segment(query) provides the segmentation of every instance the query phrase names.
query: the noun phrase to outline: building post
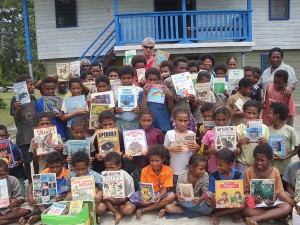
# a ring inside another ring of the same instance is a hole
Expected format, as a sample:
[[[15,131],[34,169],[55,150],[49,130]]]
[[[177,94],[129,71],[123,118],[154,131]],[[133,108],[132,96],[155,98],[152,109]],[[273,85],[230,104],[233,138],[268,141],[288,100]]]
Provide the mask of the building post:
[[[242,58],[242,67],[245,67],[246,62],[245,53],[246,52],[242,52],[241,54]]]
[[[116,46],[119,46],[120,44],[120,38],[121,32],[119,32],[119,23],[118,8],[118,0],[114,0],[114,16],[115,30],[116,42]]]
[[[247,0],[247,10],[249,11],[248,14],[248,36],[247,41],[251,42],[252,40],[252,0]]]
[[[182,0],[182,13],[183,21],[182,25],[183,39],[180,43],[189,43],[188,39],[187,38],[187,24],[186,11],[187,13],[186,8],[186,0]]]

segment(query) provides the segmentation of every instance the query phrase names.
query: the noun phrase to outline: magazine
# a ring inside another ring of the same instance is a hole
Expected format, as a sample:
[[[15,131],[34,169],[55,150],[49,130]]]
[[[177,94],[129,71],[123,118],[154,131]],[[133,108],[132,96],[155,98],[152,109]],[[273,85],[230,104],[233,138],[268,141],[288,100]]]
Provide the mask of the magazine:
[[[158,49],[156,52],[155,58],[152,66],[153,67],[159,68],[160,65],[162,61],[170,59],[169,58],[170,54],[168,52],[164,51]]]
[[[144,155],[146,154],[148,150],[146,136],[145,131],[141,129],[138,129],[134,130],[125,130],[123,131],[124,145],[126,154],[128,154],[132,156],[139,156]]]
[[[210,82],[206,82],[208,83],[199,83],[195,84],[195,91],[196,95],[195,96],[196,100],[198,100],[206,102],[211,102],[211,87]]]
[[[111,108],[115,107],[115,101],[113,91],[106,91],[108,92],[95,93],[91,94],[91,99],[93,99],[93,103],[96,103],[104,105],[109,105],[109,108]]]
[[[98,104],[92,103],[90,109],[90,116],[89,125],[89,129],[96,129],[100,128],[99,119],[99,114],[104,111],[109,109],[109,106],[107,105]]]
[[[120,153],[119,132],[118,134],[118,128],[111,128],[107,129],[100,129],[96,130],[96,134],[98,145],[99,153],[106,154],[109,152],[114,151]]]
[[[79,96],[77,96],[69,97],[65,98],[66,105],[67,107],[67,111],[66,113],[70,114],[82,109],[87,109],[87,105],[84,94]]]
[[[7,208],[10,204],[10,196],[9,198],[8,192],[7,179],[1,179],[0,182],[0,208]]]
[[[179,188],[181,197],[182,197],[186,200],[184,201],[192,201],[190,200],[194,199],[194,193],[192,184],[186,184],[180,183],[178,184]]]
[[[176,92],[176,94],[180,96],[182,98],[187,98],[189,94],[190,94],[194,95],[195,93],[194,87],[192,81],[187,78],[188,75],[189,77],[189,72],[187,72],[183,73],[175,74],[171,76]]]
[[[84,84],[89,90],[92,95],[92,93],[96,93],[96,91],[97,89],[94,81],[89,81],[91,82],[83,82],[83,86]]]
[[[125,51],[125,65],[131,65],[131,61],[132,59],[136,54],[136,50],[128,50],[130,51]]]
[[[48,211],[47,214],[50,215],[62,215],[66,212],[67,208],[67,205],[57,203],[56,201],[55,204],[54,202]]]
[[[125,187],[123,171],[119,170],[120,171],[104,171],[102,172],[103,190],[103,196],[106,197],[121,198],[125,198]]]
[[[137,74],[138,82],[141,82],[142,79],[145,78],[145,68],[138,68],[140,69],[136,69]]]
[[[14,92],[16,100],[16,101],[20,101],[20,102],[22,105],[31,102],[30,97],[28,90],[26,81],[22,81],[24,82],[13,83]]]
[[[42,97],[44,98],[44,112],[56,112],[54,113],[59,114],[61,112],[62,100],[60,97],[56,96],[46,96]]]
[[[122,108],[124,112],[125,111],[130,111],[137,106],[137,88],[134,86],[119,86],[118,89],[118,106]]]
[[[273,179],[251,179],[250,186],[250,195],[255,196],[253,197],[259,196],[262,198],[263,202],[261,204],[255,205],[258,207],[267,207],[267,205],[265,203],[266,200],[269,200],[274,202],[275,188],[275,180]]]
[[[226,83],[225,78],[214,78],[213,88],[215,93],[219,94],[223,94],[225,89]]]
[[[76,77],[80,76],[80,61],[78,60],[76,61],[70,62],[70,74],[75,76]]]
[[[179,134],[176,133],[175,136],[175,145],[178,146],[182,146],[183,151],[189,151],[188,144],[191,143],[196,143],[196,137],[195,133]]]
[[[216,208],[243,208],[244,206],[244,195],[243,180],[217,180],[215,181],[216,199]]]
[[[68,63],[56,63],[56,67],[57,71],[58,79],[67,80],[69,80],[70,70],[70,64]]]
[[[95,186],[94,175],[89,175],[87,176],[75,177],[71,178],[71,188],[72,200],[94,200],[95,194]]]
[[[252,120],[247,120],[246,137],[247,135],[250,139],[250,143],[258,143],[258,138],[262,136],[262,120],[260,119],[250,119]]]
[[[147,203],[154,202],[155,202],[155,195],[153,185],[152,183],[145,183],[139,182],[139,189],[142,201],[145,202],[149,202]]]
[[[83,201],[76,200],[78,201],[71,201],[69,208],[69,212],[68,215],[70,215],[75,216],[81,212],[83,205]]]
[[[221,127],[216,127],[214,128],[215,134],[215,149],[218,151],[224,148],[226,148],[233,151],[235,150],[237,145],[236,138],[236,127],[234,126],[219,126]]]
[[[299,169],[296,173],[295,189],[294,201],[297,203],[300,202],[300,171]]]
[[[42,128],[35,128],[34,131],[34,141],[39,145],[36,151],[37,156],[47,155],[49,153],[53,151],[54,151],[54,146],[58,144],[58,139],[57,130],[56,126],[50,126],[52,127]]]
[[[280,135],[276,136],[269,136],[269,145],[270,145],[272,149],[274,154],[280,156],[285,156],[285,148],[284,141],[285,139],[283,135]]]
[[[162,104],[166,103],[165,102],[165,94],[163,90],[164,85],[158,84],[152,84],[149,92],[148,93],[147,101],[150,102]]]
[[[33,196],[38,205],[41,204],[46,204],[51,203],[56,201],[57,193],[57,185],[56,174],[54,173],[49,173],[47,174],[36,174],[32,175]]]
[[[85,152],[90,158],[90,141],[88,140],[68,140],[66,143],[68,152],[68,156],[71,157],[76,153],[80,151]]]
[[[238,84],[240,80],[244,77],[244,69],[229,69],[227,75],[228,73],[228,90],[232,91],[233,90],[238,87]]]
[[[8,164],[8,168],[10,168],[14,167],[15,163],[13,152],[12,153],[11,140],[9,139],[3,139],[1,140],[0,141],[0,159],[6,159]]]

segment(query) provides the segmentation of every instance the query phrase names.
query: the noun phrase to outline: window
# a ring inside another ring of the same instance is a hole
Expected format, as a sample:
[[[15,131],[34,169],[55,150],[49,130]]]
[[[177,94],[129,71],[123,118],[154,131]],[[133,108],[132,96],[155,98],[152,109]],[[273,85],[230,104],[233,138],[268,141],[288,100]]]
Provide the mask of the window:
[[[269,20],[288,20],[290,17],[290,0],[269,0]]]
[[[263,53],[265,54],[261,54],[261,69],[262,73],[263,71],[271,66],[269,59],[269,54],[267,53]]]
[[[77,21],[76,4],[76,0],[55,0],[55,4],[56,20],[56,27],[59,28],[76,27],[77,25]]]

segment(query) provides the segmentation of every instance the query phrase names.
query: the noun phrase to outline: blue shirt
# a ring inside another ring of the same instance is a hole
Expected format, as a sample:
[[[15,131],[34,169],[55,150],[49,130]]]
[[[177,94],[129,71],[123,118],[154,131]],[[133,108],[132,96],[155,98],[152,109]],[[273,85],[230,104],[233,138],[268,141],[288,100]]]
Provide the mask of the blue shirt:
[[[92,170],[88,169],[87,173],[84,175],[82,176],[94,175],[95,185],[97,185],[100,190],[102,190],[103,185],[102,180],[102,176],[98,173]],[[73,171],[69,174],[68,178],[68,182],[69,190],[71,190],[71,178],[76,177],[78,177],[74,171]]]

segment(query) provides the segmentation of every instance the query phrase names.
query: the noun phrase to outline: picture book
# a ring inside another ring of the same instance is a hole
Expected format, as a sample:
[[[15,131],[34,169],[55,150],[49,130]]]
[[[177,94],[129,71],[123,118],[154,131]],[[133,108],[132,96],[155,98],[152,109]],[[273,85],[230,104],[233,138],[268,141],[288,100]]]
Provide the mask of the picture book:
[[[71,178],[71,189],[72,199],[75,200],[94,200],[95,194],[95,186],[94,175],[90,175],[86,176],[76,177]]]
[[[147,203],[154,202],[155,202],[155,195],[153,185],[152,183],[145,183],[139,182],[139,189],[141,197],[143,202],[149,202]]]
[[[196,137],[195,133],[179,134],[176,133],[175,136],[175,145],[178,146],[182,146],[184,152],[185,151],[189,151],[188,144],[191,143],[195,143],[196,141]]]
[[[152,66],[158,68],[159,68],[160,65],[162,61],[170,59],[169,58],[170,54],[168,52],[164,51],[158,49],[156,52],[155,58]]]
[[[146,136],[145,131],[141,129],[138,129],[134,130],[124,130],[123,133],[124,145],[126,154],[128,154],[132,156],[139,156],[144,155],[146,154],[148,150]]]
[[[142,79],[145,78],[145,68],[138,68],[140,69],[136,69],[137,74],[138,82],[141,82]]]
[[[49,173],[47,174],[36,174],[32,175],[32,176],[33,196],[38,205],[41,204],[46,204],[51,203],[56,201],[57,193],[57,187],[56,174],[54,173]]]
[[[115,80],[110,80],[111,90],[113,90],[113,92],[117,91],[118,87],[118,86],[122,86],[121,80],[119,79],[113,79]]]
[[[62,100],[60,97],[56,96],[45,96],[43,97],[44,101],[44,112],[56,112],[54,113],[59,114],[61,112]]]
[[[251,144],[252,143],[256,143],[258,142],[258,138],[262,136],[262,120],[260,119],[250,119],[252,120],[247,120],[246,137],[247,135],[250,139]]]
[[[131,65],[131,60],[136,54],[136,50],[128,50],[130,51],[125,51],[125,65]]]
[[[109,105],[104,105],[100,104],[92,103],[90,109],[90,116],[89,125],[89,129],[98,129],[100,128],[99,119],[99,115],[101,112],[109,109]]]
[[[280,135],[276,136],[269,136],[269,144],[271,147],[273,151],[273,153],[279,156],[285,156],[285,150],[284,141],[285,139],[283,135]]]
[[[106,91],[108,92],[95,93],[91,94],[91,98],[93,103],[99,103],[97,104],[108,105],[110,109],[111,108],[115,107],[115,102],[114,95],[113,91]]]
[[[68,63],[56,63],[56,67],[58,78],[59,79],[65,80],[69,80],[70,70],[70,64]]]
[[[245,102],[240,98],[235,102],[235,108],[236,106],[239,111],[243,112],[243,106]]]
[[[54,151],[54,145],[57,145],[58,143],[58,139],[57,130],[56,126],[50,126],[52,127],[42,128],[35,128],[34,131],[34,136],[35,142],[39,145],[36,151],[37,156],[47,155],[49,153],[53,151]]]
[[[76,200],[78,201],[71,201],[70,203],[68,216],[69,215],[75,216],[81,212],[83,205],[83,201]]]
[[[213,88],[215,93],[219,94],[223,94],[225,89],[226,83],[225,78],[214,78]]]
[[[0,159],[7,161],[8,167],[11,168],[15,165],[14,155],[13,154],[11,144],[11,140],[9,139],[4,139],[0,140]]]
[[[96,93],[96,85],[94,81],[89,81],[91,82],[83,82],[83,86],[84,85],[89,89],[90,93]]]
[[[215,183],[216,206],[216,208],[243,208],[244,206],[244,193],[243,180],[216,180]]]
[[[203,125],[205,129],[206,128],[210,129],[216,127],[216,125],[215,121],[203,121]]]
[[[250,186],[250,195],[255,196],[253,197],[260,196],[262,199],[263,201],[264,202],[256,206],[264,207],[262,206],[268,206],[265,203],[266,200],[274,201],[275,187],[275,180],[273,179],[251,179]]]
[[[73,113],[79,110],[83,109],[87,109],[87,105],[84,94],[79,96],[74,96],[65,98],[65,100],[67,108],[67,113]]]
[[[109,152],[114,151],[119,153],[120,151],[119,135],[118,130],[117,128],[111,128],[107,129],[98,129],[96,130],[96,134],[98,145],[99,153],[106,154]]]
[[[123,171],[119,170],[120,171],[104,171],[102,172],[103,192],[103,196],[106,197],[121,198],[128,197],[126,196],[125,195],[125,188]]]
[[[186,72],[184,73],[175,74],[171,76],[176,92],[176,94],[180,96],[182,98],[187,98],[189,94],[195,94],[194,86],[193,85],[191,80],[188,80],[187,76],[190,74],[187,72]]]
[[[7,208],[9,206],[10,202],[10,198],[8,192],[7,179],[1,179],[0,182],[0,208]]]
[[[187,201],[192,201],[190,200],[194,199],[194,193],[192,184],[186,184],[180,183],[178,184],[179,188],[181,197],[182,197]]]
[[[299,169],[296,173],[295,189],[294,200],[296,203],[300,202],[300,171]]]
[[[196,100],[198,100],[206,102],[211,102],[211,87],[210,82],[206,82],[208,83],[199,83],[195,84],[195,94],[196,92],[195,96]]]
[[[80,61],[78,60],[76,61],[70,62],[70,74],[76,76],[74,77],[78,77],[80,74]]]
[[[125,111],[130,111],[137,106],[137,100],[138,96],[137,95],[137,88],[134,86],[119,86],[118,89],[118,106],[122,108],[124,112]]]
[[[65,143],[67,144],[68,156],[71,157],[76,153],[80,151],[83,152],[85,152],[89,157],[90,155],[90,141],[88,140],[69,140]]]
[[[165,102],[165,94],[163,90],[164,85],[158,84],[152,84],[149,92],[148,93],[147,101],[150,102],[162,104],[166,103]]]
[[[62,204],[55,202],[55,204],[54,202],[48,211],[47,214],[50,215],[63,215],[65,213],[67,209],[67,205]]]
[[[13,87],[16,100],[17,101],[19,101],[22,105],[31,102],[29,93],[28,92],[27,84],[26,81],[21,82],[13,83]]]
[[[218,151],[224,148],[228,148],[228,149],[233,151],[235,150],[237,145],[236,138],[236,127],[234,126],[220,126],[214,128],[215,134],[215,147],[217,151]]]
[[[238,88],[238,84],[240,80],[244,77],[244,69],[229,69],[227,75],[228,73],[228,90],[232,91],[233,89],[234,91],[237,86]]]
[[[190,74],[190,77],[194,86],[194,88],[197,82],[197,78],[198,74],[197,73],[195,74]]]

